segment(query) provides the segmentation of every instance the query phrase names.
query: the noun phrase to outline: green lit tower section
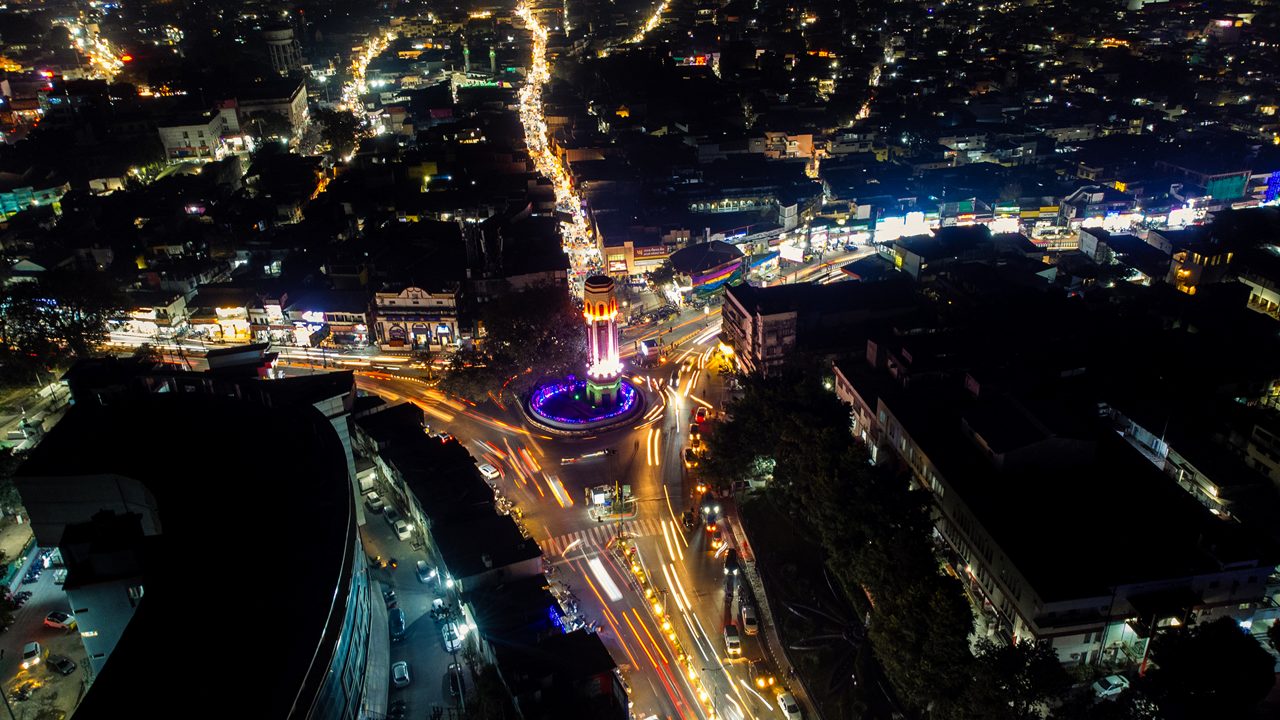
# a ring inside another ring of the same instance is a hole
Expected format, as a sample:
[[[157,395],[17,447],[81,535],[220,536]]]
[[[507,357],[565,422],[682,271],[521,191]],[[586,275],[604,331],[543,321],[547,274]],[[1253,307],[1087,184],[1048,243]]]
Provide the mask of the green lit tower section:
[[[598,275],[586,279],[584,290],[584,316],[587,323],[589,362],[587,373],[587,393],[592,404],[598,406],[611,406],[617,403],[622,371],[619,350],[619,337],[617,321],[618,308],[613,279]]]

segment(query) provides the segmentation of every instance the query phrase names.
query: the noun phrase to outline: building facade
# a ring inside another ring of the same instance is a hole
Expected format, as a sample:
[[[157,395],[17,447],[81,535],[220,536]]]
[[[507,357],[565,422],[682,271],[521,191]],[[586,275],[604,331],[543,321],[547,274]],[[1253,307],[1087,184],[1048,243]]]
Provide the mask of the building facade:
[[[374,324],[378,344],[383,350],[411,352],[418,351],[436,351],[455,347],[460,343],[458,313],[458,294],[456,290],[431,292],[418,287],[408,286],[398,292],[377,292],[374,298]]]

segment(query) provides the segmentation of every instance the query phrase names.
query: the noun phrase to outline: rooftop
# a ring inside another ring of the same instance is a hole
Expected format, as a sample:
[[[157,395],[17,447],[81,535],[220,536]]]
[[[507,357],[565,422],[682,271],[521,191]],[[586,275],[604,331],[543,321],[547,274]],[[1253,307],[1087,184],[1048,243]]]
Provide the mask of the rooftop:
[[[62,526],[36,516],[67,517],[83,509],[83,502],[60,504],[54,478],[99,477],[106,497],[117,495],[115,475],[136,479],[150,492],[163,531],[144,540],[140,562],[146,593],[119,642],[77,711],[89,717],[112,716],[122,707],[139,708],[139,672],[149,686],[189,686],[194,676],[205,687],[242,685],[245,648],[257,645],[261,632],[245,618],[272,618],[288,607],[289,621],[272,624],[272,682],[249,688],[248,693],[212,693],[202,700],[202,710],[214,715],[235,715],[249,702],[264,716],[286,717],[305,683],[315,655],[336,638],[328,634],[334,597],[345,597],[356,531],[342,445],[327,419],[310,406],[269,407],[199,394],[146,395],[106,407],[77,403],[34,451],[18,473],[22,494],[49,509],[33,511],[33,526],[42,545],[62,542]],[[270,592],[211,591],[209,569],[226,567],[231,558],[261,558],[266,547],[275,558],[287,558],[289,583],[271,583]],[[279,517],[255,524],[253,532],[228,532],[252,497],[288,500]],[[171,647],[176,622],[201,633],[200,652],[182,653],[182,662],[157,662],[157,648]],[[216,453],[216,461],[206,454],[211,449],[258,447],[267,435],[290,453]],[[67,583],[84,584],[94,579],[72,568]],[[166,438],[148,444],[146,452],[131,452],[141,438]]]

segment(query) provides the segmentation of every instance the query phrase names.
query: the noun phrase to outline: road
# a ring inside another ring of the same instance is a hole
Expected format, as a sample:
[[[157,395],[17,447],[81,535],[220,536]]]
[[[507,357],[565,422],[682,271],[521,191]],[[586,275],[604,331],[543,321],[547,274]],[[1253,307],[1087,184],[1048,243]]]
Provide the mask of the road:
[[[672,320],[673,337],[687,338],[661,368],[631,378],[643,385],[652,404],[648,415],[634,426],[583,439],[554,438],[525,428],[516,408],[474,407],[445,397],[418,380],[376,370],[357,373],[358,387],[393,401],[409,400],[424,408],[433,430],[446,429],[478,458],[501,469],[500,489],[521,510],[524,523],[543,548],[553,583],[566,600],[571,592],[586,623],[597,627],[633,691],[633,716],[673,718],[765,718],[773,715],[772,696],[759,696],[743,687],[751,681],[746,661],[727,658],[721,629],[732,611],[722,556],[711,551],[711,535],[700,526],[686,531],[681,522],[682,513],[696,504],[696,477],[691,477],[682,459],[695,409],[703,404],[718,411],[724,394],[716,367],[723,367],[716,348],[717,316],[689,311]],[[625,517],[594,520],[586,508],[586,488],[613,483],[630,486],[635,506]],[[662,616],[655,615],[653,603],[639,592],[630,571],[608,547],[619,530],[634,538],[644,569],[659,592]],[[757,637],[744,637],[744,658],[763,656]],[[666,633],[671,631],[691,661],[684,664]]]

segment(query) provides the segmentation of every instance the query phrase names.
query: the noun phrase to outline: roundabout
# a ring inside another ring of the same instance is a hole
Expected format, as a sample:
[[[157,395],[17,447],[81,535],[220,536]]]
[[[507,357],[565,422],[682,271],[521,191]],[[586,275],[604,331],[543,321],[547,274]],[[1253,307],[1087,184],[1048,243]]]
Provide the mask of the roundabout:
[[[584,317],[588,327],[588,366],[585,379],[571,376],[539,384],[521,404],[527,419],[542,430],[562,435],[585,435],[623,426],[641,414],[646,404],[643,392],[622,380],[622,364],[619,357],[617,316],[618,306],[612,278],[597,275],[587,279],[584,286]]]

